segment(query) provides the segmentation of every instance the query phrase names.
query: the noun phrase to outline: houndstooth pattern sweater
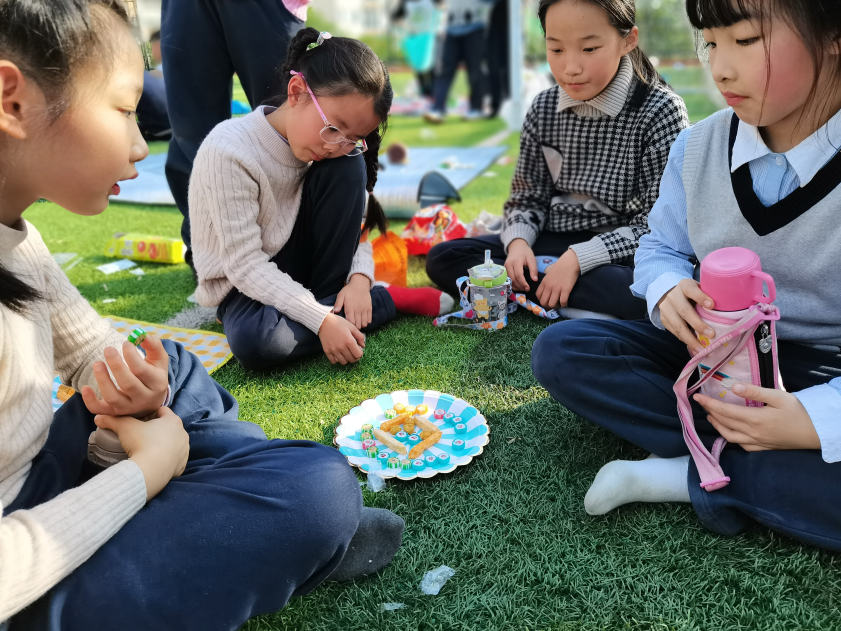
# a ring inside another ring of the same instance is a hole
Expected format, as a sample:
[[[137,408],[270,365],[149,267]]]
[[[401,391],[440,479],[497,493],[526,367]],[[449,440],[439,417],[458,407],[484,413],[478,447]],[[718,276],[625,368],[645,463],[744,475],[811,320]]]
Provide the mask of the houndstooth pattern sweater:
[[[561,232],[590,231],[601,233],[589,241],[571,246],[578,256],[582,274],[604,264],[627,264],[632,260],[641,236],[648,232],[647,216],[658,196],[660,179],[666,165],[670,148],[679,133],[688,126],[688,115],[683,100],[666,85],[646,86],[635,74],[628,58],[624,56],[616,76],[603,92],[588,102],[575,101],[558,86],[545,91],[536,98],[525,119],[521,137],[520,154],[509,198],[505,205],[502,241],[506,251],[511,241],[519,237],[533,245],[541,231]]]

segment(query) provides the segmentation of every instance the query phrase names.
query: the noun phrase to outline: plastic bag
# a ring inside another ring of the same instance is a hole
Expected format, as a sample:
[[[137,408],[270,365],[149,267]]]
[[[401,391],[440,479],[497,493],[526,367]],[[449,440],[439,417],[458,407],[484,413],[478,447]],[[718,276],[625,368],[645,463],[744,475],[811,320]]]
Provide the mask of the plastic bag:
[[[403,287],[407,286],[408,256],[407,247],[403,240],[391,231],[378,237],[372,241],[373,255],[375,267],[375,279],[397,286]]]
[[[435,244],[460,238],[465,236],[467,232],[466,228],[449,206],[442,204],[437,204],[417,212],[403,231],[402,236],[408,249],[408,253],[414,255],[426,255]]]

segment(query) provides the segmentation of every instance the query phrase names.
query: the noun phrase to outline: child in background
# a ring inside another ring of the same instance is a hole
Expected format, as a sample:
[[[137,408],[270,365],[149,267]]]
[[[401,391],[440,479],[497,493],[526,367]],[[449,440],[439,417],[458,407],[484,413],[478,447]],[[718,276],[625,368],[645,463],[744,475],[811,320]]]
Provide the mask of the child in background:
[[[268,440],[259,426],[237,420],[238,402],[206,373],[199,360],[179,344],[149,337],[142,343],[145,358],[94,311],[53,260],[36,229],[21,214],[42,196],[81,216],[100,214],[120,189],[116,182],[136,177],[135,164],[149,153],[134,117],[143,84],[143,63],[122,4],[113,0],[0,0],[0,511],[0,627],[12,616],[12,629],[239,629],[250,616],[280,610],[292,596],[308,593],[328,577],[336,580],[363,576],[386,564],[399,546],[403,521],[388,511],[363,508],[357,480],[341,453],[310,441]],[[116,431],[129,459],[104,470],[87,461],[87,439],[98,426]],[[78,392],[53,415],[50,395],[55,371]]]
[[[838,211],[841,206],[841,106],[841,15],[836,6],[805,0],[693,0],[687,3],[690,22],[703,33],[713,78],[732,109],[722,110],[682,133],[672,148],[658,200],[650,216],[651,233],[642,238],[636,257],[634,293],[647,300],[651,321],[625,322],[570,321],[546,328],[532,349],[535,376],[564,406],[653,453],[651,458],[639,462],[615,461],[602,467],[584,501],[588,513],[601,514],[627,502],[691,502],[704,526],[723,535],[736,535],[757,522],[811,544],[841,551],[841,377],[841,314],[839,304],[838,246],[841,236]],[[787,392],[736,383],[731,392],[746,399],[765,403],[764,408],[733,405],[699,394],[694,395],[695,427],[708,449],[720,434],[729,442],[719,460],[731,483],[713,492],[704,491],[682,435],[673,385],[692,354],[702,347],[695,332],[713,337],[693,307],[717,308],[696,282],[699,261],[712,251],[729,246],[743,246],[759,254],[763,270],[774,277],[781,319],[777,324],[779,369]]]
[[[199,283],[195,298],[205,307],[216,306],[233,354],[246,367],[256,369],[276,367],[299,357],[322,351],[332,363],[351,364],[362,358],[366,334],[393,320],[397,311],[434,316],[451,304],[438,290],[375,286],[371,243],[360,243],[360,226],[368,205],[365,229],[385,223],[381,206],[368,196],[377,180],[378,154],[393,95],[386,66],[364,43],[307,28],[295,35],[281,69],[282,91],[249,115],[221,123],[208,135],[197,154],[191,179],[189,205],[194,257]]]
[[[540,0],[539,17],[545,33],[549,65],[559,85],[538,95],[523,124],[519,158],[500,235],[457,240],[435,246],[427,257],[427,271],[431,279],[447,291],[453,291],[457,278],[484,259],[484,251],[489,248],[496,263],[505,265],[514,289],[548,309],[567,307],[629,319],[643,318],[646,304],[627,290],[633,280],[632,260],[640,237],[647,232],[647,215],[656,198],[670,147],[680,131],[689,126],[684,101],[670,90],[637,45],[634,0]],[[561,257],[543,273],[538,273],[537,258]]]

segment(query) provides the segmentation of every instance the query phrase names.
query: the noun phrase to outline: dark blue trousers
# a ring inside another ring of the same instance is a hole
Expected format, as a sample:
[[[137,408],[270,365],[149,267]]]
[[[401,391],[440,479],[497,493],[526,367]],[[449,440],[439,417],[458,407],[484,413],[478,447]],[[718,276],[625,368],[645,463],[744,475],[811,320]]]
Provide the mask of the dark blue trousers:
[[[569,296],[568,307],[613,315],[626,320],[644,318],[646,314],[646,303],[632,294],[629,288],[633,281],[633,267],[611,264],[598,267],[581,276]],[[467,269],[483,262],[485,250],[491,250],[491,256],[495,263],[504,266],[506,255],[499,234],[479,237],[459,239],[438,244],[431,249],[427,257],[426,268],[428,276],[447,293],[455,293],[457,278],[467,275]],[[587,231],[560,233],[547,231],[540,234],[533,247],[536,256],[551,256],[560,257],[572,245],[590,240],[596,233]],[[536,291],[545,275],[538,272],[538,282],[532,282],[529,277],[530,292],[526,292],[527,297],[538,305]]]
[[[168,112],[165,84],[163,78],[155,75],[148,71],[144,71],[144,79],[143,92],[137,106],[137,112],[138,126],[145,139],[150,141],[170,139],[172,132]]]
[[[658,456],[670,458],[688,454],[677,413],[673,384],[690,358],[685,346],[668,331],[662,331],[646,320],[629,322],[581,320],[560,322],[545,329],[536,340],[532,353],[532,366],[535,377],[555,399],[574,412]],[[732,443],[723,450],[720,464],[732,482],[716,492],[703,491],[695,464],[690,460],[688,486],[693,506],[705,527],[727,536],[738,534],[756,522],[810,544],[841,551],[841,463],[825,463],[819,450],[796,450],[747,452]],[[787,390],[793,393],[841,376],[841,355],[789,342],[779,342],[780,371]],[[696,429],[708,448],[718,436],[701,407],[693,402]]]
[[[340,562],[359,523],[362,501],[357,479],[339,451],[310,441],[268,440],[257,425],[237,420],[238,402],[206,373],[199,360],[178,344],[163,341],[170,358],[170,383],[174,393],[172,410],[181,417],[190,438],[190,457],[184,474],[172,481],[84,564],[12,620],[11,630],[73,631],[174,629],[203,631],[239,629],[251,616],[280,610],[294,596],[306,594],[326,579]],[[87,437],[96,427],[79,394],[67,401],[56,414],[47,442],[36,458],[22,491],[4,513],[34,507],[81,483],[95,472],[86,458]]]
[[[361,236],[361,226],[367,202],[365,187],[366,175],[364,158],[358,157],[339,157],[312,164],[305,179],[300,209],[290,237],[281,250],[272,259],[279,269],[309,290],[320,304],[332,306],[345,283]],[[263,304],[233,289],[219,307],[216,315],[222,323],[232,352],[244,367],[255,369],[273,368],[304,356],[323,351],[320,339],[313,331],[279,312],[275,307]],[[393,300],[385,288],[378,286],[371,288],[372,322],[363,332],[372,332],[396,318],[396,310]]]
[[[466,65],[470,90],[470,109],[474,111],[481,111],[486,90],[486,77],[482,66],[482,62],[485,55],[485,28],[480,28],[465,35],[455,35],[447,34],[444,39],[441,56],[436,74],[434,89],[434,103],[433,107],[436,111],[445,112],[449,93],[454,77],[459,65],[463,61]]]
[[[187,193],[190,174],[195,156],[202,141],[217,124],[231,117],[232,76],[237,74],[251,106],[256,107],[273,95],[277,80],[276,69],[283,64],[290,40],[305,25],[285,8],[282,0],[163,0],[161,22],[161,50],[173,137],[170,144],[166,167],[166,176],[177,205],[183,216],[182,237],[188,248],[187,260],[192,265]]]

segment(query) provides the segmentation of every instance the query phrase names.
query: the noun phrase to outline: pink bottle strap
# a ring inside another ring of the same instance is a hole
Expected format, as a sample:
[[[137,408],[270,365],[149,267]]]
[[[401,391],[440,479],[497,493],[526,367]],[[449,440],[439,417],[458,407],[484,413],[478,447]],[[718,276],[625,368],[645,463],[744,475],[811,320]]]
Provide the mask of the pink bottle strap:
[[[762,321],[779,319],[777,308],[764,305],[758,305],[751,308],[745,316],[701,352],[689,361],[681,373],[673,388],[677,398],[678,412],[681,422],[684,439],[698,470],[701,481],[700,486],[709,492],[722,488],[728,484],[730,480],[724,473],[719,463],[720,455],[726,443],[723,437],[716,439],[711,453],[705,446],[698,435],[695,426],[689,396],[715,375],[716,371],[737,354],[752,340],[753,332]],[[738,338],[737,342],[725,356],[690,388],[688,383],[701,361],[715,351]]]

